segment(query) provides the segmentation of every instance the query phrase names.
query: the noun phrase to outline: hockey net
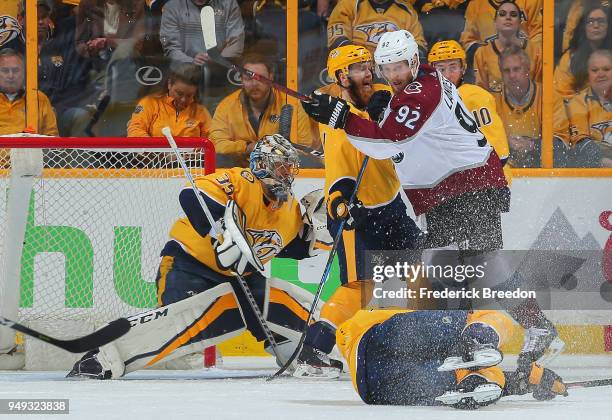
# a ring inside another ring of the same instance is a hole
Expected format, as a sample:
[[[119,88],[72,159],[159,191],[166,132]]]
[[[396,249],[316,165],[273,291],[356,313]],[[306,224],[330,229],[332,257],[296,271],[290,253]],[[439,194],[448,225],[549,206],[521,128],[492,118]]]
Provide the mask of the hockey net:
[[[170,225],[182,215],[177,195],[186,183],[184,172],[165,138],[56,138],[19,135],[0,139],[0,314],[50,334],[68,338],[90,332],[107,322],[157,305],[155,279],[160,251],[167,240]],[[215,168],[214,147],[209,140],[197,138],[176,138],[179,149],[194,177],[213,172]],[[25,369],[65,369],[76,359],[47,345],[25,339]],[[0,353],[13,344],[8,329],[0,328]]]

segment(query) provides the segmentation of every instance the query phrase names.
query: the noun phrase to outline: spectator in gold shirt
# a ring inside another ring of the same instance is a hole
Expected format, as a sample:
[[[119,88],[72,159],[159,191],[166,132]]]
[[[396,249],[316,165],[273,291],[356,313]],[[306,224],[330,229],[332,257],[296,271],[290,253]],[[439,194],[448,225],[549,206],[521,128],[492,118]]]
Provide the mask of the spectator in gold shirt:
[[[470,0],[465,11],[465,26],[460,38],[460,42],[465,49],[468,57],[473,56],[477,48],[481,45],[486,42],[489,37],[495,35],[496,29],[494,23],[494,19],[499,8],[505,1],[491,0]],[[531,41],[541,45],[542,37],[542,0],[516,0],[516,5],[522,12],[520,21],[522,32],[526,34]]]
[[[527,35],[520,30],[521,18],[523,12],[519,9],[518,5],[511,1],[504,1],[499,5],[495,17],[496,34],[487,39],[486,44],[478,49],[475,54],[474,65],[476,80],[476,84],[492,92],[499,92],[501,88],[502,76],[498,63],[499,55],[510,46],[517,46],[526,52],[530,60],[530,75],[533,80],[540,81],[542,67],[541,50],[538,44],[530,40]]]
[[[328,37],[328,46],[330,50],[348,44],[354,44],[364,46],[373,54],[382,33],[404,29],[408,30],[414,37],[419,46],[420,53],[424,58],[427,45],[418,15],[412,5],[413,1],[405,0],[369,0],[365,1],[355,0],[339,0],[330,15],[327,27]]]
[[[211,126],[210,137],[214,144],[219,158],[218,166],[248,166],[248,158],[257,141],[264,136],[278,133],[281,108],[286,104],[286,95],[266,84],[242,75],[242,88],[232,93],[220,102],[214,114]],[[290,141],[318,150],[320,143],[312,128],[309,118],[300,105],[293,108],[292,127],[297,127],[297,138]],[[242,59],[241,66],[270,79],[274,77],[272,64],[263,56],[259,54],[248,54]]]
[[[587,9],[578,22],[576,29],[569,43],[569,47],[562,56],[553,76],[555,122],[566,120],[564,103],[583,90],[588,87],[588,74],[587,63],[591,52],[601,48],[609,48],[612,44],[612,32],[608,27],[608,7],[597,5],[590,9]],[[555,123],[555,136],[561,139],[566,143],[570,143],[569,132],[565,129],[557,129],[561,126]]]
[[[141,99],[137,105],[128,124],[128,137],[163,137],[161,129],[166,126],[170,127],[174,136],[179,137],[208,137],[212,118],[208,110],[196,100],[202,73],[201,68],[191,63],[183,63],[170,73],[164,92],[151,94]]]
[[[540,167],[541,135],[541,128],[542,124],[541,115],[542,93],[541,85],[530,78],[529,69],[530,65],[529,58],[525,51],[517,46],[512,46],[505,49],[499,57],[499,65],[503,79],[503,87],[501,91],[496,97],[497,109],[504,123],[510,148],[510,155],[509,162],[512,167]]]
[[[567,131],[569,136],[569,159],[567,163],[567,167],[612,167],[612,52],[608,50],[596,50],[590,56],[587,64],[588,72],[588,86],[565,104],[566,119],[557,124],[555,131]]]
[[[12,48],[0,49],[0,135],[22,133],[26,127],[25,75],[25,67],[24,58]],[[51,136],[57,136],[58,132],[55,113],[47,96],[43,92],[37,91],[38,119],[33,127],[29,127],[36,133]]]

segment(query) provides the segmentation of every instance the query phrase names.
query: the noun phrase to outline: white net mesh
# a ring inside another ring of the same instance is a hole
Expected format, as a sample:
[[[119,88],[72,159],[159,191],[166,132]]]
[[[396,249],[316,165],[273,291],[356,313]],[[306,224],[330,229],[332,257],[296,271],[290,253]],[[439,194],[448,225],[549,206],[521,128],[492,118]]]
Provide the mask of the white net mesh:
[[[182,215],[177,195],[186,183],[183,171],[171,150],[133,150],[43,149],[43,172],[33,177],[27,172],[16,174],[15,156],[25,150],[13,149],[13,165],[9,159],[0,160],[0,238],[1,244],[0,269],[10,271],[7,255],[18,240],[9,227],[25,222],[22,253],[18,269],[19,297],[18,321],[31,325],[37,321],[74,321],[95,326],[124,315],[155,306],[157,302],[155,280],[160,251],[167,240],[170,225]],[[194,177],[204,174],[204,153],[199,148],[182,152]],[[23,214],[11,214],[9,210],[9,185],[25,194]],[[0,278],[0,296],[10,296],[11,281]],[[32,184],[31,190],[16,182],[29,179]],[[1,155],[9,155],[6,148]]]

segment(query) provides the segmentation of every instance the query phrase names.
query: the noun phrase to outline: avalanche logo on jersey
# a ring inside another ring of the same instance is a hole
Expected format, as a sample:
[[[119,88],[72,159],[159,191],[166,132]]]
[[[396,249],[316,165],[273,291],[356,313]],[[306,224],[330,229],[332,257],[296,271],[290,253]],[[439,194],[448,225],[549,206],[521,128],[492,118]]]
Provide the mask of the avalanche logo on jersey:
[[[20,38],[24,42],[23,34],[21,28],[21,27],[16,19],[10,16],[0,16],[0,47],[15,39]]]
[[[420,82],[415,81],[406,86],[405,90],[403,91],[407,94],[416,94],[421,93],[422,85]]]
[[[275,231],[251,229],[247,228],[247,231],[252,235],[253,241],[253,249],[254,251],[261,261],[272,258],[282,250],[283,246],[282,237]]]
[[[380,38],[384,33],[389,32],[396,31],[400,29],[398,26],[391,22],[376,22],[371,24],[357,25],[355,28],[355,30],[363,32],[367,37],[366,42],[371,43],[375,45],[379,42]]]

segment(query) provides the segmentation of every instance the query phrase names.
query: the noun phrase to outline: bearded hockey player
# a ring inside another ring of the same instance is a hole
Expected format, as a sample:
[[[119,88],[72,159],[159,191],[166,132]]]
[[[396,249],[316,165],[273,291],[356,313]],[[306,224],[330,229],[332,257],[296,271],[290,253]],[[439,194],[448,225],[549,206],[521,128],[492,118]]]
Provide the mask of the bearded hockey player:
[[[156,280],[159,309],[129,317],[133,325],[131,331],[119,340],[83,356],[68,375],[100,379],[118,378],[127,373],[184,355],[196,352],[248,330],[261,342],[265,335],[252,308],[233,273],[243,275],[278,344],[278,349],[287,359],[296,347],[290,340],[298,341],[313,298],[311,294],[298,287],[276,279],[267,279],[259,272],[265,263],[276,257],[305,258],[313,252],[314,240],[311,226],[303,222],[298,201],[293,198],[292,184],[299,168],[298,154],[287,139],[277,134],[263,137],[256,145],[250,156],[250,168],[235,168],[218,171],[194,181],[215,222],[223,221],[222,235],[217,239],[212,236],[210,224],[192,188],[185,187],[178,198],[186,217],[175,222],[170,231],[170,239],[161,252],[161,260]]]
[[[353,315],[370,300],[372,292],[372,278],[366,271],[367,257],[380,250],[396,250],[415,249],[421,231],[407,214],[407,209],[400,195],[400,185],[391,159],[369,160],[361,183],[363,187],[358,189],[356,203],[349,203],[365,155],[348,142],[345,131],[320,124],[319,129],[325,153],[325,201],[327,205],[328,229],[331,237],[335,237],[341,219],[348,219],[338,247],[341,285],[324,305],[321,312],[321,320],[312,324],[309,328],[294,376],[303,377],[338,377],[343,363],[328,357],[335,344],[336,327]],[[321,89],[346,101],[352,112],[364,118],[369,119],[367,107],[374,91],[383,91],[391,95],[387,86],[373,83],[372,56],[364,46],[346,45],[330,51],[327,65],[328,73],[335,83]]]
[[[368,404],[383,405],[447,405],[462,409],[474,409],[494,403],[503,396],[531,394],[538,400],[548,400],[560,395],[567,396],[567,388],[562,379],[550,369],[544,368],[536,363],[524,360],[515,372],[503,372],[497,365],[502,359],[499,347],[510,338],[507,333],[512,331],[512,321],[501,312],[489,310],[463,311],[432,311],[362,310],[338,328],[337,343],[348,363],[354,387],[363,401]]]
[[[509,191],[500,160],[461,100],[454,84],[428,65],[419,65],[418,44],[407,30],[384,33],[375,52],[376,69],[392,86],[394,94],[384,111],[379,123],[363,118],[352,112],[346,101],[315,92],[313,96],[317,101],[301,103],[307,113],[316,120],[333,128],[343,128],[352,144],[362,152],[376,159],[394,158],[397,174],[416,214],[425,216],[427,231],[426,249],[454,246],[459,250],[453,257],[456,265],[487,266],[483,286],[507,288],[521,280],[500,251],[503,247],[501,221],[501,213],[509,208]],[[535,300],[507,300],[499,301],[528,332],[522,357],[537,361],[557,335],[554,326],[545,317]],[[444,287],[461,288],[464,284],[450,279]],[[443,255],[434,253],[432,264]]]

